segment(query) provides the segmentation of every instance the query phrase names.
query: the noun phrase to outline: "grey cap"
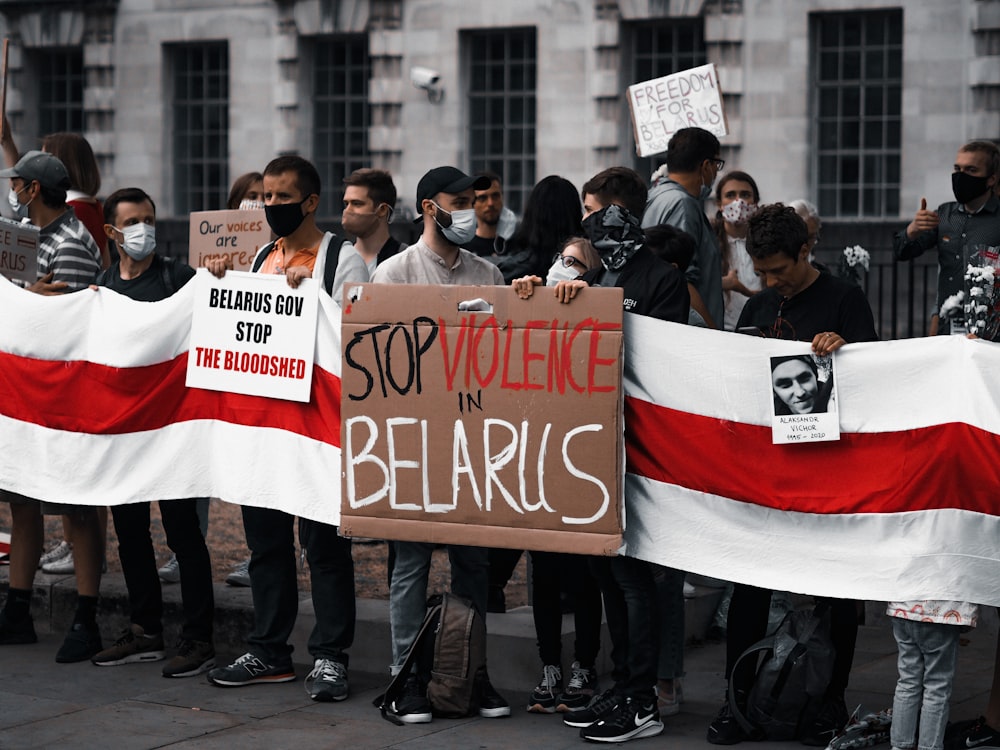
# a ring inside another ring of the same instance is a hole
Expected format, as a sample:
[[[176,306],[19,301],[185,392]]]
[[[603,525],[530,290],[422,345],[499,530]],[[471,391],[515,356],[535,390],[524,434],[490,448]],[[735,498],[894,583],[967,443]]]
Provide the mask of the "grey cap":
[[[46,152],[35,150],[31,150],[24,154],[13,167],[0,171],[0,177],[17,177],[29,182],[38,181],[42,187],[57,189],[69,189],[71,185],[66,168],[58,158]]]

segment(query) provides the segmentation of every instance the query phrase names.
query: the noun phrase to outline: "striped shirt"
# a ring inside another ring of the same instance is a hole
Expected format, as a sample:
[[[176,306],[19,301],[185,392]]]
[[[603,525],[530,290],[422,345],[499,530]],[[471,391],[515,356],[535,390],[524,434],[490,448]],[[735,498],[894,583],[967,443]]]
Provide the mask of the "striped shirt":
[[[101,270],[100,252],[91,234],[76,217],[73,209],[67,208],[61,215],[40,230],[39,243],[37,257],[39,278],[53,271],[53,282],[64,282],[68,284],[68,292],[81,289],[93,283]]]

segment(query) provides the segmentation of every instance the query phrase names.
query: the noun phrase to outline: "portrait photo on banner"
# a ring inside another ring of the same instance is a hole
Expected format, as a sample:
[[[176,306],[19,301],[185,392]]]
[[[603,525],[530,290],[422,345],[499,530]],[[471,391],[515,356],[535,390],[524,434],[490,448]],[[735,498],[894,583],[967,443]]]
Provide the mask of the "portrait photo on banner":
[[[832,356],[821,357],[810,353],[795,355],[769,357],[770,386],[772,395],[772,440],[775,444],[839,440],[840,434],[833,360]]]

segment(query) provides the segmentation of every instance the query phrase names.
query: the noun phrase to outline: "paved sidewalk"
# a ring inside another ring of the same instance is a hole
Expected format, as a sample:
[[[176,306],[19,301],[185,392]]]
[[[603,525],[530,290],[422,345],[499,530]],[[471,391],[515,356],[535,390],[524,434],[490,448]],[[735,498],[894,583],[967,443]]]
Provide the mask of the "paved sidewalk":
[[[522,709],[530,684],[520,694],[504,691],[514,707],[511,719],[435,720],[432,724],[400,727],[383,720],[370,702],[385,684],[385,676],[351,672],[351,699],[337,704],[313,704],[304,691],[301,678],[309,671],[305,665],[296,665],[300,679],[294,683],[226,689],[210,686],[202,676],[172,681],[160,676],[161,663],[99,668],[87,663],[60,666],[53,661],[62,635],[43,634],[38,645],[0,647],[0,749],[57,748],[136,750],[151,748],[210,748],[249,750],[276,750],[286,748],[544,748],[548,750],[583,747],[576,730],[563,726],[558,716],[529,715]],[[704,731],[719,706],[723,690],[723,646],[695,646],[688,650],[683,713],[665,720],[664,734],[632,743],[638,748],[708,748]],[[861,628],[848,707],[862,703],[867,710],[889,706],[895,679],[895,644],[885,620]],[[984,708],[991,680],[996,631],[995,624],[968,635],[960,653],[952,715],[956,719],[976,717]],[[755,750],[801,747],[796,743],[761,742],[748,745]],[[237,654],[220,654],[221,660]]]

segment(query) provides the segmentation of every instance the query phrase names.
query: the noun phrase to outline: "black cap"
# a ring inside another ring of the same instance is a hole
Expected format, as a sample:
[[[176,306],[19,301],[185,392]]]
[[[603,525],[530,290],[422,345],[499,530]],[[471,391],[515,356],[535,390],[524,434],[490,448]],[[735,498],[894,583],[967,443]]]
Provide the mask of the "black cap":
[[[441,166],[430,170],[419,180],[416,196],[417,221],[422,220],[422,201],[426,199],[432,199],[439,193],[457,194],[472,188],[478,190],[490,189],[491,181],[487,176],[470,177],[457,168],[449,166]]]

